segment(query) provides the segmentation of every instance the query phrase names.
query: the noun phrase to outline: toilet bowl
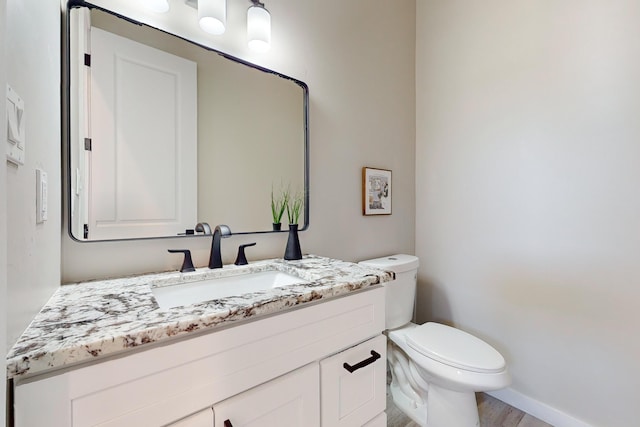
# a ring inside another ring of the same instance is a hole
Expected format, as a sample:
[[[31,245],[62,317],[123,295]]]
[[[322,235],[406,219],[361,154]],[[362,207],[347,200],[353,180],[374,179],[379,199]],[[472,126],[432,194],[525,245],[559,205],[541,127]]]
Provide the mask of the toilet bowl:
[[[418,261],[416,257],[408,255],[394,255],[360,262],[361,264],[394,272],[396,280],[385,283],[386,309],[386,334],[388,338],[387,360],[392,377],[390,388],[395,405],[418,424],[427,427],[463,427],[478,426],[479,422],[475,392],[495,390],[508,386],[511,380],[505,360],[499,352],[482,340],[461,330],[442,324],[431,322],[420,325],[411,322],[414,307]]]

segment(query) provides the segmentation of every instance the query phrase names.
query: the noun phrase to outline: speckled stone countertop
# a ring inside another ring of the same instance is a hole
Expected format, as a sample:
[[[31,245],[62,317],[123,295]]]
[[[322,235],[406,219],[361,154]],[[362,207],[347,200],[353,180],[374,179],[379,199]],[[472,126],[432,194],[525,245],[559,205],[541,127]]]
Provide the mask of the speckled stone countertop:
[[[190,273],[169,272],[65,285],[60,287],[20,337],[7,356],[7,378],[13,378],[42,373],[158,342],[197,331],[210,330],[249,318],[275,313],[310,302],[342,295],[392,280],[392,273],[370,268],[357,264],[307,254],[300,261],[286,261],[279,259],[254,262],[245,266],[225,265],[223,269],[200,268]],[[233,297],[229,297],[168,309],[160,309],[152,293],[152,287],[173,282],[185,282],[275,269],[301,278],[306,282]]]

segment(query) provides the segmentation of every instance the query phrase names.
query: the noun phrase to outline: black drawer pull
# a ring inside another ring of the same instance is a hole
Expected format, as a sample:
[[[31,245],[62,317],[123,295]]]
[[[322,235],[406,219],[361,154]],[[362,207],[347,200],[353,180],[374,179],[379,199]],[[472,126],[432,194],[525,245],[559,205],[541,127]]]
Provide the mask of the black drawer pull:
[[[347,363],[344,363],[343,366],[346,370],[352,373],[359,369],[364,367],[372,363],[381,358],[381,355],[373,350],[371,350],[371,357],[364,360],[352,366]]]
[[[229,419],[228,419],[224,421],[224,427],[233,427],[232,424]]]

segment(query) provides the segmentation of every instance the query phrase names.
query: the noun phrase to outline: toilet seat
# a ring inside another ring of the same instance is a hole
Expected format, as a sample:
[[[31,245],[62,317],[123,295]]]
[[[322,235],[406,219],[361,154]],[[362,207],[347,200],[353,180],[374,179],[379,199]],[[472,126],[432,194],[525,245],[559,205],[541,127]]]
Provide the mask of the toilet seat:
[[[452,367],[468,371],[480,373],[498,373],[505,370],[506,362],[500,353],[487,343],[468,333],[439,323],[429,322],[407,331],[405,338],[406,344],[412,349],[424,356]]]

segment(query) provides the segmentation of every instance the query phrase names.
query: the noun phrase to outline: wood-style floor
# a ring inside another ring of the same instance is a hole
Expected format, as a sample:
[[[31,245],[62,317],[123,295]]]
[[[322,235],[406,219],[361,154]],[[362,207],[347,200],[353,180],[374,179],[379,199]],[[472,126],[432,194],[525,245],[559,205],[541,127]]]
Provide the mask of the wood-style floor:
[[[553,427],[551,425],[506,404],[501,401],[483,393],[478,393],[477,398],[481,427]],[[387,392],[387,427],[420,427],[398,409],[394,405],[389,392]]]

